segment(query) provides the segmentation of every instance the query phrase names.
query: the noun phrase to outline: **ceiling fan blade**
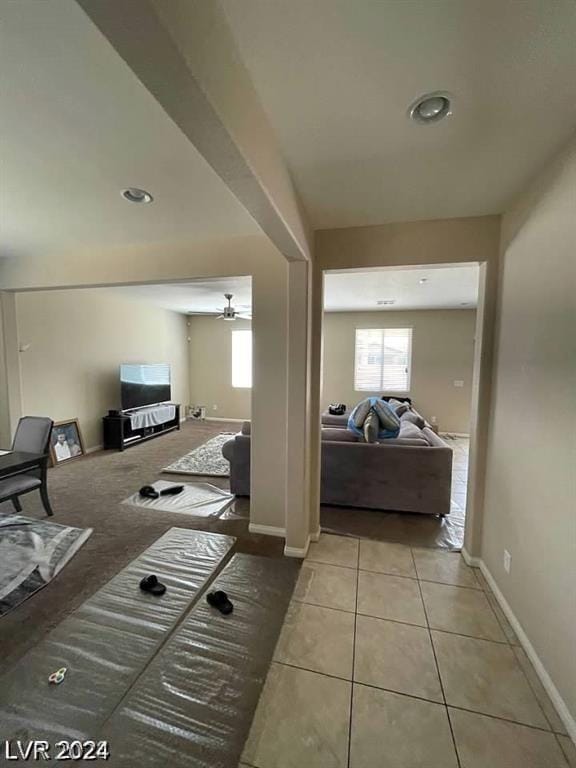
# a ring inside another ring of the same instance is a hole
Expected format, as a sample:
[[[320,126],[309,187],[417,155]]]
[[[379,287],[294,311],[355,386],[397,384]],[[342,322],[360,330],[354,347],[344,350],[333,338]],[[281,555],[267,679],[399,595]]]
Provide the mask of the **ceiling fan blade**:
[[[252,315],[248,315],[243,313],[237,313],[236,316],[239,319],[248,320],[252,320]]]
[[[217,316],[216,319],[223,319],[225,316],[222,314],[221,314]]]

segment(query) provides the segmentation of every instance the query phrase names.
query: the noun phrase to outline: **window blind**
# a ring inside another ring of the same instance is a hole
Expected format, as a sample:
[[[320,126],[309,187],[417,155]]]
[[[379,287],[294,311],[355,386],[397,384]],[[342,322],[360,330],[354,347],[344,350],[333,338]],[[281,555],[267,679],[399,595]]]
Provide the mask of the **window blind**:
[[[356,332],[355,349],[355,369],[354,374],[355,390],[377,392],[408,392],[410,388],[412,328],[372,329],[357,328]]]

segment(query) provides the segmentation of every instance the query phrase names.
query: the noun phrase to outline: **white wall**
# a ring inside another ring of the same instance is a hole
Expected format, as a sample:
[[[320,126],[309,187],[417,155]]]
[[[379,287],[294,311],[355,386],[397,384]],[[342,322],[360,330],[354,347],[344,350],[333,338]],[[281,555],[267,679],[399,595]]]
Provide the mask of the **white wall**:
[[[205,405],[207,409],[206,415],[210,417],[240,419],[250,419],[251,409],[251,389],[232,387],[232,331],[251,328],[251,321],[236,320],[232,323],[210,317],[189,317],[188,322],[189,347],[190,355],[189,363],[190,379],[190,404]],[[217,409],[212,409],[215,404]]]
[[[20,293],[16,299],[19,339],[21,345],[30,345],[29,349],[20,353],[23,412],[28,415],[47,415],[56,421],[78,417],[87,449],[102,445],[102,418],[110,408],[120,408],[119,365],[124,362],[166,362],[171,365],[173,401],[185,405],[189,402],[188,351],[185,316],[141,302],[114,295],[100,290],[75,290]]]
[[[412,397],[415,407],[428,419],[435,415],[441,431],[465,433],[469,432],[476,310],[424,310],[419,311],[331,312],[324,313],[323,377],[322,408],[326,408],[330,402],[344,402],[350,407],[371,394],[378,395],[382,392],[358,392],[354,388],[355,328],[383,328],[412,327],[412,362],[410,391],[406,394]],[[462,388],[454,388],[454,379],[465,383]]]
[[[503,219],[502,264],[492,406],[489,435],[482,546],[482,557],[570,711],[576,719],[576,490],[574,482],[576,461],[576,140],[565,153],[547,168]],[[504,548],[512,554],[511,570],[508,575],[503,568]]]

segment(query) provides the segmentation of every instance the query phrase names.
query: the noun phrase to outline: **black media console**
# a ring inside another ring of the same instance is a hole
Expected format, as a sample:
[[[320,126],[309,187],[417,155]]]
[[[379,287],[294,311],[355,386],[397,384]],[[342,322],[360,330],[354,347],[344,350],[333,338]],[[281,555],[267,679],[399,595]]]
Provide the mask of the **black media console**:
[[[180,429],[180,404],[170,404],[175,406],[175,417],[171,420],[159,425],[149,426],[132,429],[130,413],[116,412],[103,417],[104,449],[114,449],[122,451],[131,446],[154,438],[171,431]]]

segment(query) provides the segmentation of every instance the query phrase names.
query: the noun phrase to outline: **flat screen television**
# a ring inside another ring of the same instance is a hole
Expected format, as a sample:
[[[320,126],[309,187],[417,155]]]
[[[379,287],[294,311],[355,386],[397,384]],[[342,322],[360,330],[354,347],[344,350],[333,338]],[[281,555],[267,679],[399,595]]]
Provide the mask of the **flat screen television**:
[[[149,405],[170,401],[171,397],[171,373],[169,364],[122,364],[120,368],[121,388],[121,402],[123,411]]]

